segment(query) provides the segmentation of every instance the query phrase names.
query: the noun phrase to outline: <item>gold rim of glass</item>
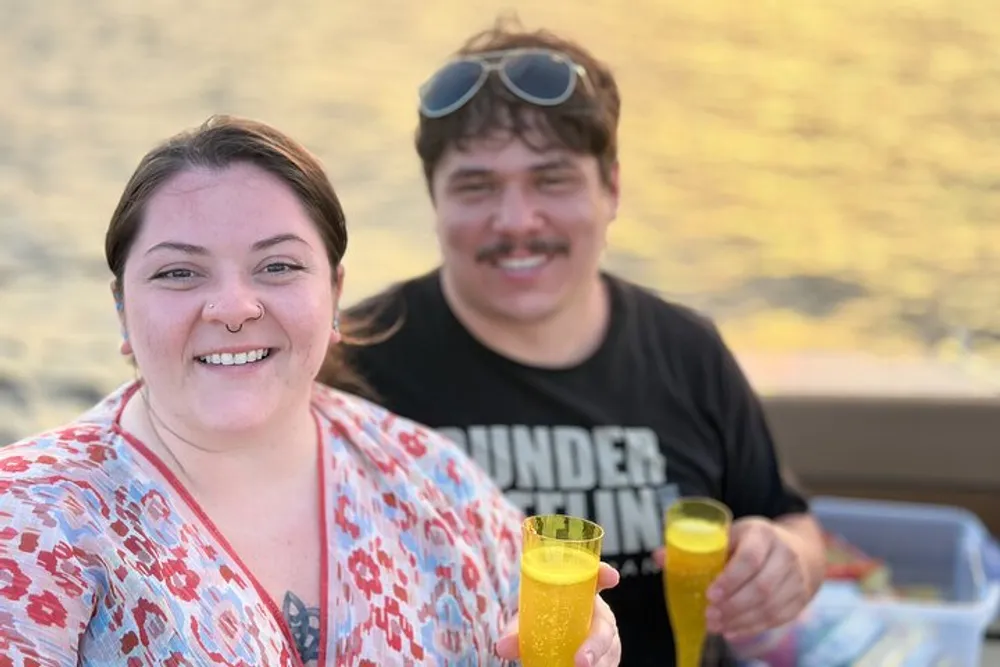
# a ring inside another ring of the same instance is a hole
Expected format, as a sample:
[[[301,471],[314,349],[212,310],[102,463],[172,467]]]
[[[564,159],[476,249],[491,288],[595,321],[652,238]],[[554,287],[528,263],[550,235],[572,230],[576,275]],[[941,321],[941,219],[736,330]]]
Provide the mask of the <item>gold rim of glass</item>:
[[[522,530],[530,533],[539,539],[556,541],[567,544],[587,544],[599,540],[603,540],[604,534],[604,529],[600,524],[584,518],[570,515],[560,514],[544,514],[540,515],[534,515],[526,517],[522,523]],[[563,519],[569,522],[577,522],[591,526],[594,534],[590,537],[576,539],[558,537],[541,533],[536,530],[534,522],[539,519]]]
[[[686,505],[709,507],[719,512],[724,521],[720,522],[726,524],[731,524],[733,520],[732,512],[728,506],[721,502],[712,498],[706,497],[682,497],[675,500],[666,508],[665,515],[668,516],[673,512],[680,510]]]

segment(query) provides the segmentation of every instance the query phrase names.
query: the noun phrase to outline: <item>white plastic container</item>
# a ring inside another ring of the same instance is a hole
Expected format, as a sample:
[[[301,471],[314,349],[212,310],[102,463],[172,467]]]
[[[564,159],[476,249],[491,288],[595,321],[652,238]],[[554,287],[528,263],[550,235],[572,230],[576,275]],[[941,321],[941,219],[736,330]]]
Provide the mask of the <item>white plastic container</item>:
[[[931,505],[820,497],[811,501],[813,511],[827,532],[840,536],[872,557],[882,560],[891,568],[893,585],[932,585],[942,591],[944,600],[931,602],[878,600],[863,597],[849,586],[836,582],[827,582],[812,605],[819,614],[850,605],[866,615],[873,614],[888,626],[902,624],[929,628],[954,667],[979,667],[986,628],[1000,612],[1000,582],[989,580],[984,569],[984,556],[990,536],[977,516],[963,509]]]

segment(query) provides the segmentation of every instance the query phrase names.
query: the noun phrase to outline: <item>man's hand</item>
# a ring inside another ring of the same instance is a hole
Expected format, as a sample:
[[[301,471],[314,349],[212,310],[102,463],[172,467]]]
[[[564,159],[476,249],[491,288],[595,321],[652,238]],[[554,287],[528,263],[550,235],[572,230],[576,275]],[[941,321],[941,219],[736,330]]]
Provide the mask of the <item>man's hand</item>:
[[[707,629],[714,634],[722,634],[729,640],[745,639],[794,620],[809,603],[822,582],[822,544],[810,544],[820,536],[807,516],[793,518],[788,525],[758,517],[747,517],[734,522],[730,534],[730,558],[723,571],[708,591]],[[654,555],[657,562],[663,567],[664,552],[661,548]],[[791,530],[792,521],[801,521],[804,530]]]
[[[617,667],[621,657],[621,645],[615,618],[610,608],[599,594],[603,590],[612,588],[618,584],[619,576],[617,571],[605,563],[601,563],[599,574],[592,620],[589,634],[577,652],[575,658],[575,667]],[[497,645],[497,655],[506,660],[519,660],[518,631],[516,616]]]
[[[780,523],[756,517],[749,517],[734,522],[731,533],[730,559],[722,573],[708,590],[709,607],[707,614],[708,630],[732,640],[746,638],[793,621],[809,603],[822,581],[815,571],[813,553],[818,545],[808,545],[803,538]]]

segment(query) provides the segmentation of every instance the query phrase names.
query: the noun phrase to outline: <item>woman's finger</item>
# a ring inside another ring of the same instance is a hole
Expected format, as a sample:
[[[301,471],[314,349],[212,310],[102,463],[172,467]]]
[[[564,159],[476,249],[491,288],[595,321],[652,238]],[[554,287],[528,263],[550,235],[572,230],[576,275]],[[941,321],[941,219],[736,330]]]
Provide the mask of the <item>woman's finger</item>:
[[[590,631],[587,638],[577,651],[575,658],[576,667],[593,667],[600,665],[607,664],[605,657],[614,654],[617,641],[617,629],[615,617],[609,605],[599,595],[595,599],[593,614]]]
[[[601,562],[598,574],[597,591],[599,593],[604,590],[614,588],[620,582],[620,576],[618,571],[607,563]]]

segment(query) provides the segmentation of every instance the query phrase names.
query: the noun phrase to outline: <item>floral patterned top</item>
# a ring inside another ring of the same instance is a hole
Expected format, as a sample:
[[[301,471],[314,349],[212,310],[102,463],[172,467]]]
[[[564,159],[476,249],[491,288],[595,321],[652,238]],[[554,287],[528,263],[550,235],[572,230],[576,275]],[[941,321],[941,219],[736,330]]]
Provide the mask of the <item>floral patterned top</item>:
[[[119,426],[120,411],[139,385],[125,385],[70,426],[0,449],[0,666],[192,666],[288,667],[301,665],[288,626],[277,607],[194,500],[157,456]],[[500,665],[494,646],[517,604],[521,516],[477,466],[445,438],[359,398],[316,385],[313,402],[320,439],[324,542],[319,664],[367,667]]]

